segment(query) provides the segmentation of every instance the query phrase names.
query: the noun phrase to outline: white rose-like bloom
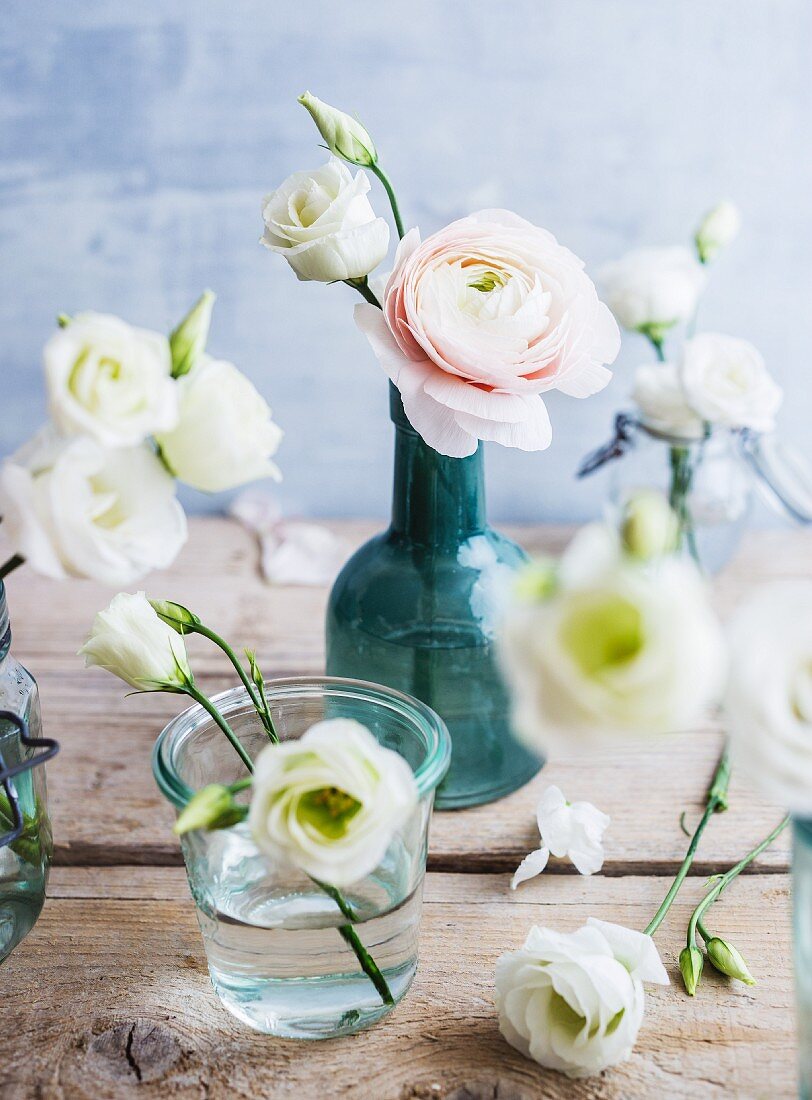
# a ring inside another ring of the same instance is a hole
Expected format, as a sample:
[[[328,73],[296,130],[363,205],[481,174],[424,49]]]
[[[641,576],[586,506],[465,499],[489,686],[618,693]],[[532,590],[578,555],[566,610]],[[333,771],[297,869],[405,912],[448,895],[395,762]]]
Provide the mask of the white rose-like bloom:
[[[603,834],[610,824],[610,818],[588,802],[569,803],[558,786],[549,786],[538,802],[536,814],[542,847],[526,856],[511,879],[511,888],[515,889],[521,883],[541,873],[547,865],[549,855],[569,858],[581,874],[589,875],[598,872],[603,865],[604,853],[602,842]]]
[[[664,248],[642,248],[630,252],[618,260],[605,265],[598,276],[608,305],[621,325],[630,330],[650,330],[659,334],[676,324],[688,321],[695,313],[699,297],[706,283],[706,272],[690,249],[680,246]]]
[[[552,427],[542,394],[553,389],[575,398],[586,398],[604,389],[612,377],[607,367],[620,351],[620,332],[610,312],[600,300],[582,262],[550,233],[507,210],[484,210],[454,222],[421,241],[419,231],[411,229],[398,246],[395,265],[385,287],[381,310],[365,302],[355,306],[355,322],[366,336],[384,372],[399,389],[407,419],[427,444],[445,456],[462,457],[475,453],[479,439],[531,451],[545,449],[552,441]]]
[[[106,447],[131,447],[142,443],[148,436],[173,427],[178,417],[178,402],[175,384],[171,376],[171,357],[168,339],[157,333],[133,327],[114,316],[89,312],[79,315],[51,337],[44,347],[44,364],[52,417],[60,431],[66,434],[87,434]]]
[[[151,570],[169,567],[187,538],[186,516],[175,495],[175,484],[149,446],[105,450],[88,437],[62,439],[46,428],[0,467],[0,512],[11,546],[40,573],[59,580],[69,575],[92,578],[115,586],[133,583]]]
[[[763,586],[743,605],[730,623],[731,669],[723,708],[735,759],[767,796],[800,817],[812,817],[812,584],[808,581],[779,581]]]
[[[399,754],[380,745],[368,729],[354,720],[335,718],[316,723],[300,739],[267,746],[256,759],[249,819],[251,834],[258,847],[272,857],[285,859],[315,878],[340,888],[368,876],[380,863],[397,831],[403,826],[417,804],[417,788],[411,768]]]
[[[160,619],[143,592],[134,594],[120,593],[114,597],[107,609],[96,614],[89,638],[78,653],[85,658],[85,667],[97,666],[107,670],[138,690],[164,690],[173,686],[181,687],[191,681],[192,677],[182,636]]]
[[[180,397],[180,417],[177,425],[171,432],[157,436],[165,461],[180,480],[200,490],[214,492],[233,488],[248,482],[268,477],[280,481],[281,473],[271,458],[278,447],[283,434],[271,417],[271,409],[247,377],[229,362],[203,356],[192,369],[177,381]]]
[[[522,949],[502,955],[497,963],[495,985],[500,1030],[505,1039],[524,1056],[573,1078],[593,1075],[630,1057],[644,1015],[645,995],[642,982],[668,984],[669,980],[651,937],[615,924],[590,918],[584,926],[572,933],[561,933],[534,925]]]
[[[719,203],[705,215],[696,232],[695,241],[700,259],[703,263],[712,261],[720,251],[729,245],[738,236],[741,226],[741,214],[737,206],[728,200]]]
[[[725,668],[725,646],[721,628],[711,607],[707,587],[693,563],[673,556],[644,563],[622,552],[616,532],[599,524],[582,529],[564,555],[555,576],[534,595],[532,587],[519,581],[500,634],[502,665],[513,696],[514,723],[520,736],[535,749],[597,743],[603,738],[635,733],[653,735],[692,727],[722,690]]]
[[[703,333],[686,342],[680,372],[681,381],[687,401],[700,417],[713,424],[734,428],[750,428],[760,432],[769,432],[775,427],[775,417],[783,398],[783,392],[770,375],[759,351],[747,341],[718,333]]]
[[[644,424],[655,432],[681,439],[692,440],[701,439],[704,433],[703,420],[688,403],[678,369],[673,363],[658,363],[640,366],[636,371],[632,396],[641,413]]]
[[[265,228],[261,243],[270,250],[284,256],[300,280],[327,282],[364,278],[386,257],[389,241],[389,227],[384,219],[376,216],[367,197],[371,182],[362,170],[353,177],[347,167],[336,157],[332,157],[324,166],[311,172],[305,171],[295,173],[263,200],[262,211]]]

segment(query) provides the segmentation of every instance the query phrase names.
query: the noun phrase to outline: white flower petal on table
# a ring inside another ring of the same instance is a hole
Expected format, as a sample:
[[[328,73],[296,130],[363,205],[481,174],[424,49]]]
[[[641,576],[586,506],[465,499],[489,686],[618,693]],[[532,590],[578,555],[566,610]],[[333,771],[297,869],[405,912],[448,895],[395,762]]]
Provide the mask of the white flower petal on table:
[[[520,884],[542,873],[547,865],[550,853],[548,849],[544,847],[530,853],[523,859],[513,876],[510,889],[515,890]]]

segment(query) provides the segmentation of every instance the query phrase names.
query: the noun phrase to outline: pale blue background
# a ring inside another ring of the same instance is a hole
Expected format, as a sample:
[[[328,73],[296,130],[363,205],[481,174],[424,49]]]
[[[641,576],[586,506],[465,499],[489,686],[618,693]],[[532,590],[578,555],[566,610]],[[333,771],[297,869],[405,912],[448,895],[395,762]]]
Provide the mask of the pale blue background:
[[[297,282],[285,263],[260,248],[260,198],[292,171],[321,163],[316,132],[295,96],[305,88],[364,117],[398,188],[406,218],[428,232],[476,207],[502,204],[549,228],[593,269],[635,243],[673,243],[687,239],[700,212],[725,195],[739,202],[746,220],[741,238],[716,268],[701,318],[704,325],[753,339],[790,395],[780,420],[785,433],[808,451],[810,349],[812,345],[812,141],[812,6],[805,0],[532,0],[444,2],[203,0],[5,0],[0,55],[0,356],[3,383],[0,453],[15,448],[45,415],[38,354],[57,312],[91,308],[116,312],[135,323],[167,329],[207,284],[219,293],[210,348],[244,368],[268,396],[287,435],[280,457],[287,508],[316,515],[382,514],[387,505],[391,443],[383,376],[351,320],[352,291]],[[602,440],[645,347],[629,336],[613,386],[591,401],[551,400],[556,440],[548,452],[531,456],[489,449],[491,511],[498,518],[569,519],[590,515],[599,507],[600,484],[573,485],[572,472],[583,452]],[[223,504],[197,495],[197,508]]]

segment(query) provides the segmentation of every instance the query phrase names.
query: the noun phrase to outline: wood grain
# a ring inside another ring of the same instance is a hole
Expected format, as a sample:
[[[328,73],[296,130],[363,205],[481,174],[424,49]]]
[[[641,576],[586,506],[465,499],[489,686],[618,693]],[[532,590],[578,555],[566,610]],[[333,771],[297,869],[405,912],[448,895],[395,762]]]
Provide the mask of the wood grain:
[[[120,683],[100,671],[83,672],[76,654],[96,610],[108,602],[112,591],[90,582],[51,583],[25,568],[12,575],[8,582],[15,652],[39,679],[47,731],[62,740],[63,754],[49,769],[57,862],[65,864],[178,864],[181,853],[168,830],[170,812],[156,791],[150,771],[149,752],[157,732],[183,703],[171,696],[125,698]],[[555,761],[532,783],[506,800],[463,813],[438,814],[432,831],[430,867],[440,870],[505,870],[514,866],[536,841],[533,809],[542,787],[555,781],[570,798],[593,800],[612,817],[606,874],[674,871],[686,847],[678,816],[685,809],[689,820],[699,811],[722,739],[711,729],[641,745],[620,754],[591,755],[587,766],[579,759]],[[149,578],[148,592],[185,602],[230,640],[256,647],[267,676],[322,672],[325,589],[269,587],[258,575],[255,539],[230,520],[210,518],[193,520],[191,539],[172,569]],[[753,534],[736,562],[716,584],[722,611],[733,608],[750,585],[767,577],[812,575],[812,533],[763,532]],[[699,854],[695,873],[707,874],[733,862],[747,846],[769,831],[779,812],[753,797],[735,777],[730,812],[715,819]],[[204,689],[214,692],[233,681],[219,652],[198,638],[190,640],[193,664]],[[558,552],[572,533],[567,528],[527,528],[510,531],[532,552]],[[374,523],[332,523],[352,547],[375,530]],[[760,866],[776,870],[788,867],[786,840],[764,855]]]
[[[5,1027],[0,1063],[0,1093],[5,1100],[118,1100],[122,1098],[276,1098],[366,1100],[535,1100],[539,1098],[638,1098],[791,1097],[795,1086],[787,877],[770,873],[740,880],[714,911],[713,923],[743,951],[759,983],[751,989],[706,971],[695,999],[683,994],[674,962],[690,909],[703,890],[700,881],[691,881],[657,938],[672,979],[671,987],[650,989],[644,1024],[631,1060],[599,1077],[575,1083],[520,1058],[499,1036],[492,1001],[493,966],[499,953],[519,946],[533,922],[570,931],[592,915],[642,928],[658,904],[669,882],[654,876],[619,879],[544,876],[511,893],[506,875],[429,874],[421,935],[421,965],[412,990],[385,1023],[357,1036],[315,1044],[270,1039],[243,1028],[222,1009],[210,986],[193,908],[182,870],[171,868],[55,868],[49,901],[35,930],[0,971]]]

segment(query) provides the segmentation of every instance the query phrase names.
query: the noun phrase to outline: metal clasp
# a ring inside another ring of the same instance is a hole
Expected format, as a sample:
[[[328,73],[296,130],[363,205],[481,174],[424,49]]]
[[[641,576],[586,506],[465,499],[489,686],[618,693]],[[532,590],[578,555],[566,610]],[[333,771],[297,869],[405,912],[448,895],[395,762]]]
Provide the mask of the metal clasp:
[[[7,797],[11,811],[13,829],[0,836],[0,848],[10,844],[19,838],[23,831],[24,823],[16,792],[11,781],[14,777],[46,762],[59,752],[60,747],[57,741],[46,738],[31,738],[27,721],[16,713],[0,709],[0,722],[6,721],[17,727],[21,744],[27,748],[40,749],[44,750],[15,765],[7,766],[0,750],[0,784]]]

